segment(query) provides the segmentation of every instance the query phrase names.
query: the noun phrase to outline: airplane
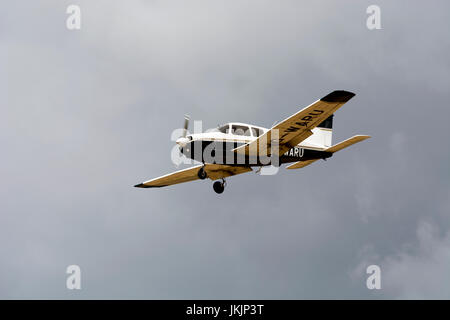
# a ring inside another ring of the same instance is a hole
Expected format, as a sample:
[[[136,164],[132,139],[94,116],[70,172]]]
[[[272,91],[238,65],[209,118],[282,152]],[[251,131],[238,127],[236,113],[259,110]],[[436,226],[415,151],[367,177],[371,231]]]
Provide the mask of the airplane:
[[[284,120],[274,125],[270,129],[250,124],[234,122],[224,124],[209,132],[197,133],[188,135],[189,117],[185,117],[183,135],[175,141],[182,155],[200,163],[192,167],[180,170],[147,181],[134,186],[140,188],[146,188],[163,187],[196,180],[204,180],[208,178],[213,181],[213,188],[216,193],[220,194],[224,191],[226,184],[225,178],[252,171],[252,167],[259,167],[258,171],[267,166],[273,166],[278,167],[286,163],[291,163],[285,169],[297,169],[305,167],[318,160],[330,158],[334,153],[371,137],[366,135],[357,135],[332,146],[333,115],[336,111],[356,95],[350,91],[338,90],[332,92]]]

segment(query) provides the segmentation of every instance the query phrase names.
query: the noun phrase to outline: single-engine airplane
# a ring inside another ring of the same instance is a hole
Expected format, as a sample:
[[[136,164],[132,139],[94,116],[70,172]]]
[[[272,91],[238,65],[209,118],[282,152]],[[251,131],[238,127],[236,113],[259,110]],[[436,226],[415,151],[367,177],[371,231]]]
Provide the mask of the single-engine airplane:
[[[300,169],[320,159],[327,159],[338,151],[369,138],[367,135],[356,135],[338,144],[332,145],[333,114],[356,94],[351,92],[340,90],[334,91],[275,125],[269,129],[249,124],[239,123],[227,123],[210,132],[188,134],[189,117],[185,117],[183,134],[176,142],[179,146],[180,151],[183,155],[200,163],[196,166],[184,169],[135,185],[135,187],[143,188],[162,187],[195,180],[208,178],[214,181],[213,188],[216,193],[223,193],[226,184],[225,178],[243,173],[252,171],[252,167],[275,166],[280,166],[285,163],[291,163],[286,169]]]

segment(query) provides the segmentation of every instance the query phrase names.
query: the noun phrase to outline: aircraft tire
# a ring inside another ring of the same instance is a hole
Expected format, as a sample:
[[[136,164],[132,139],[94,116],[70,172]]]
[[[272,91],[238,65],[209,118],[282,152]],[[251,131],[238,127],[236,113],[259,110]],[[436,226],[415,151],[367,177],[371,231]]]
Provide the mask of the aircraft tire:
[[[217,182],[214,182],[213,187],[214,191],[219,194],[223,193],[224,189],[225,188],[223,183],[219,181],[215,181]]]
[[[199,169],[198,174],[199,179],[203,180],[207,178],[207,174],[203,167]]]

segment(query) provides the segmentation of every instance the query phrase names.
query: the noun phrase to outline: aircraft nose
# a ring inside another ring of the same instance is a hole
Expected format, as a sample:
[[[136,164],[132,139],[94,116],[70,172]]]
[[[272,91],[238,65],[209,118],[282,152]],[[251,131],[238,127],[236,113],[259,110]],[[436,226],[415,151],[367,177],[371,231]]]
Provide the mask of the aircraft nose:
[[[182,137],[176,140],[176,144],[177,144],[181,147],[187,146],[186,145],[188,142],[190,140],[184,137]]]

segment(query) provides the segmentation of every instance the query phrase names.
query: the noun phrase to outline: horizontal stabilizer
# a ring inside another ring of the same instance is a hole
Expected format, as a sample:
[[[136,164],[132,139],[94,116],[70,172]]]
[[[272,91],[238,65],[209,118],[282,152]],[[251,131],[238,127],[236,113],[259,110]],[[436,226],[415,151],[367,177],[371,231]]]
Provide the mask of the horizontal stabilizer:
[[[319,159],[312,159],[314,160],[299,161],[293,164],[286,167],[286,169],[297,169],[305,167],[305,166],[309,165],[318,160]]]
[[[334,153],[350,146],[354,144],[370,138],[370,136],[364,135],[356,135],[352,137],[335,145],[323,151]]]

